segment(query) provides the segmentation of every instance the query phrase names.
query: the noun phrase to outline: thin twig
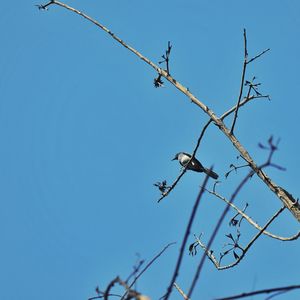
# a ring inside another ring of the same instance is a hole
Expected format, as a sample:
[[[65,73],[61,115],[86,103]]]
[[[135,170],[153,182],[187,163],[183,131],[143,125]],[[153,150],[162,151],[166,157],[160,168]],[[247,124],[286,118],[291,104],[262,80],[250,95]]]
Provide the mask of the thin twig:
[[[244,35],[243,33],[244,39],[244,61],[243,65],[241,82],[240,86],[240,90],[238,99],[235,111],[233,120],[230,131],[230,134],[233,134],[234,129],[237,117],[238,117],[238,112],[241,100],[242,97],[244,84],[246,71],[247,65],[248,52],[247,49],[247,42],[246,29],[244,29]]]
[[[100,295],[88,298],[88,300],[92,300],[105,298],[104,297],[104,293],[103,293]],[[108,296],[117,297],[121,298],[121,295],[115,294],[108,294]]]
[[[55,3],[52,1],[50,1],[44,5],[40,5],[40,4],[34,6],[37,6],[39,10],[48,10],[48,6],[50,6],[50,5]]]
[[[170,74],[169,63],[171,50],[172,48],[172,46],[169,40],[168,42],[168,47],[166,51],[165,50],[165,55],[162,55],[163,61],[160,61],[159,64],[166,63],[166,70],[169,76]]]
[[[292,285],[290,286],[281,287],[275,288],[266,289],[255,291],[254,291],[247,293],[241,293],[241,294],[228,297],[224,297],[215,299],[216,300],[232,300],[244,298],[253,296],[261,294],[267,294],[280,291],[289,291],[297,289],[300,289],[300,285]]]
[[[231,264],[223,266],[220,266],[212,252],[211,250],[210,252],[210,246],[205,246],[198,238],[197,241],[201,247],[204,251],[204,255],[208,257],[213,263],[218,270],[225,270],[233,267],[237,265],[244,257],[248,251],[254,243],[271,223],[279,216],[279,214],[283,212],[283,211],[286,207],[284,206],[278,210],[272,217],[252,239],[245,248],[241,249],[242,250],[242,254]]]
[[[50,4],[55,4],[71,11],[83,17],[93,23],[111,36],[115,40],[153,68],[156,72],[160,74],[180,91],[184,94],[195,104],[212,119],[219,128],[228,138],[232,142],[234,147],[239,151],[244,160],[248,162],[253,170],[258,176],[269,188],[284,204],[295,217],[300,222],[300,205],[294,197],[284,189],[279,186],[274,182],[261,170],[258,167],[250,155],[242,145],[232,133],[214,112],[194,95],[190,92],[188,88],[184,86],[171,76],[166,71],[159,67],[132,47],[127,44],[107,28],[101,24],[85,14],[59,1],[54,0]]]
[[[248,97],[246,97],[240,102],[239,107],[239,108],[246,104],[248,102],[255,99],[268,98],[269,100],[269,95],[262,95],[258,96],[252,95]],[[237,106],[236,104],[235,106],[234,106],[229,110],[224,113],[220,118],[221,121],[222,119],[222,121],[233,112],[236,110]]]
[[[232,164],[230,166],[231,170],[230,170],[225,174],[225,178],[227,178],[231,172],[236,171],[241,168],[249,167],[249,164],[248,163],[243,165],[237,166],[236,166]]]
[[[108,300],[109,294],[110,296],[110,291],[112,288],[116,283],[120,283],[121,280],[118,276],[110,282],[107,287],[103,295],[104,300]]]
[[[118,276],[115,279],[110,282],[105,291],[103,294],[103,296],[104,300],[108,300],[109,295],[112,295],[109,293],[112,287],[117,283],[121,286],[126,290],[126,295],[129,295],[125,298],[128,299],[134,299],[132,298],[143,300],[141,299],[147,300],[145,299],[150,300],[148,296],[143,295],[135,290],[130,288],[130,286]],[[123,297],[120,299],[123,299],[124,295]]]
[[[169,194],[175,187],[187,170],[187,168],[189,164],[188,162],[186,165],[181,171],[179,175],[170,187],[164,192],[163,192],[161,197],[159,198],[157,202],[159,203],[162,200],[169,195]]]
[[[129,281],[132,277],[136,278],[136,275],[139,271],[141,267],[144,263],[145,262],[144,260],[140,260],[139,262],[138,260],[137,266],[134,266],[133,269],[132,273],[130,274],[129,275],[125,281],[127,284]]]
[[[182,260],[184,251],[186,247],[186,245],[191,229],[192,225],[194,221],[197,210],[201,199],[205,191],[205,188],[208,181],[209,177],[210,176],[206,175],[202,186],[194,204],[190,217],[181,246],[175,269],[171,280],[169,285],[167,289],[167,292],[162,299],[167,300],[171,294],[174,282],[175,282],[178,275]]]
[[[200,237],[198,237],[194,234],[195,239],[198,244],[204,251],[204,252],[208,258],[208,259],[212,261],[212,262],[215,266],[218,269],[220,265],[219,265],[218,261],[214,255],[213,255],[212,251],[210,251],[206,245],[200,240]]]
[[[241,210],[227,199],[221,195],[214,191],[209,190],[205,190],[209,193],[215,196],[223,201],[229,205],[239,213],[244,219],[248,221],[249,225],[250,224],[257,229],[261,231],[262,229],[262,227],[260,226],[249,216]],[[267,231],[263,231],[263,234],[275,239],[283,241],[292,241],[298,239],[300,236],[300,231],[295,234],[295,235],[288,237],[282,237],[271,233]]]
[[[184,300],[190,300],[180,287],[178,285],[175,281],[174,284],[174,286],[178,291],[180,293]]]
[[[196,146],[189,161],[182,170],[178,177],[177,178],[170,187],[167,191],[167,192],[162,195],[159,199],[158,202],[159,202],[169,194],[175,187],[179,181],[186,172],[189,165],[189,162],[194,158],[199,146],[200,146],[201,139],[202,139],[206,130],[210,124],[211,122],[211,120],[209,120],[203,128],[201,132],[200,137],[198,138]]]
[[[232,124],[231,126],[230,133],[233,134],[235,125],[238,115],[238,111],[240,107],[240,103],[242,98],[244,85],[245,85],[245,78],[247,67],[247,65],[257,59],[270,50],[270,48],[267,49],[263,51],[254,57],[252,59],[248,60],[248,56],[247,41],[246,29],[245,28],[243,32],[244,42],[244,59],[242,73],[240,86],[240,90],[238,99]],[[251,87],[250,86],[248,93],[247,98],[249,97],[251,89]]]
[[[189,164],[188,162],[184,168],[183,168],[178,176],[172,184],[162,195],[158,200],[159,203],[162,199],[163,199],[169,195],[169,194],[175,187],[186,172]],[[211,118],[205,125],[201,131],[195,147],[191,156],[190,161],[194,158],[197,152],[200,145],[202,139],[207,129],[212,122]],[[259,98],[268,98],[268,96],[251,96],[247,98],[246,98],[241,101],[240,106],[241,107],[251,100]],[[235,105],[221,116],[220,119],[223,120],[236,110],[236,106],[237,105]]]
[[[251,63],[252,62],[263,55],[264,54],[269,51],[270,51],[270,48],[268,48],[266,49],[254,57],[249,60],[248,60],[247,64]]]
[[[227,205],[224,210],[217,223],[208,243],[207,248],[210,249],[213,242],[222,224],[225,217],[229,210],[230,207],[231,206]],[[198,266],[191,285],[188,293],[188,297],[191,298],[191,296],[195,287],[196,283],[198,280],[206,258],[206,253],[203,253],[201,260]],[[253,176],[254,172],[255,171],[250,171],[247,176],[243,179],[234,192],[231,197],[230,202],[231,203],[234,201],[237,195],[249,179]]]
[[[125,299],[126,296],[128,292],[131,288],[143,274],[162,254],[172,245],[176,244],[176,242],[171,242],[173,243],[170,243],[163,248],[141,271],[135,278],[131,284],[129,285],[127,290],[122,297],[121,300]]]
[[[217,223],[208,243],[207,247],[204,247],[205,252],[203,254],[200,262],[197,269],[189,291],[188,297],[190,297],[195,287],[196,283],[199,278],[202,269],[205,261],[206,257],[211,257],[211,259],[214,263],[213,257],[214,257],[210,250],[213,242],[230,207],[229,203],[233,203],[236,197],[246,183],[255,173],[252,169],[247,175],[240,183],[235,190],[232,195],[229,202],[225,208],[222,214]],[[261,170],[266,167],[272,164],[271,160],[273,155],[277,148],[279,140],[275,145],[273,142],[273,137],[271,136],[268,141],[268,147],[261,145],[264,149],[268,149],[270,152],[267,161],[258,168]],[[270,223],[267,223],[267,226],[262,228],[262,232],[261,230],[254,239],[254,241],[249,244],[252,245],[253,243],[262,233]],[[236,264],[231,265],[225,268],[231,267]],[[282,212],[280,211],[278,214]],[[223,269],[226,267],[222,268]]]

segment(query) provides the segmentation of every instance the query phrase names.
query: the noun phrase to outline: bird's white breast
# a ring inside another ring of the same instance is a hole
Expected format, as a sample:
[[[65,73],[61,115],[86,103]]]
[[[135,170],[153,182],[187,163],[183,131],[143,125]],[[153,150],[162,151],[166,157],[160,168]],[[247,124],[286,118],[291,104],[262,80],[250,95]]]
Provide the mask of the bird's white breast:
[[[190,159],[190,157],[184,154],[180,154],[179,156],[179,160],[182,165],[184,165],[188,163]],[[192,161],[191,163],[193,164]]]

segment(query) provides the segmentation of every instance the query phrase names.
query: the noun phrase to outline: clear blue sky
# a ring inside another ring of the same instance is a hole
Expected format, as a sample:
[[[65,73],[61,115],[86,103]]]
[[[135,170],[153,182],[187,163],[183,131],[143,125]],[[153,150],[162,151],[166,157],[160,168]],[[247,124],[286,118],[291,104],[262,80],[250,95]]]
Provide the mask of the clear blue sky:
[[[169,242],[177,241],[139,281],[137,289],[156,299],[163,295],[171,277],[189,215],[204,175],[196,173],[187,173],[176,190],[158,205],[159,192],[152,186],[155,181],[166,179],[171,182],[177,176],[180,169],[177,162],[170,162],[176,152],[193,150],[197,138],[207,119],[206,115],[169,84],[159,90],[153,87],[155,72],[97,28],[76,15],[56,6],[47,11],[39,11],[34,5],[40,1],[1,1],[0,8],[1,47],[0,52],[0,197],[1,201],[0,220],[1,243],[0,252],[0,300],[34,299],[68,299],[81,300],[93,296],[96,285],[103,289],[117,274],[126,279],[136,260],[136,252],[148,261]],[[271,51],[249,67],[248,79],[255,75],[262,84],[260,91],[271,96],[272,101],[259,100],[241,111],[238,120],[236,134],[258,163],[264,162],[267,153],[257,147],[258,142],[265,142],[271,134],[281,139],[279,152],[275,153],[275,162],[287,168],[286,172],[270,169],[266,171],[273,179],[297,197],[299,185],[299,105],[300,1],[198,1],[149,1],[125,0],[95,1],[87,0],[66,2],[95,18],[155,62],[159,61],[169,39],[173,46],[171,57],[171,74],[186,86],[218,114],[234,105],[238,96],[243,56],[243,28],[247,28],[250,57],[269,47]],[[219,272],[207,261],[193,299],[211,299],[251,290],[299,283],[299,242],[284,243],[262,237],[237,268]],[[213,164],[222,181],[220,191],[229,196],[244,170],[225,181],[224,176],[231,163],[236,163],[236,152],[220,132],[212,125],[205,138],[197,156],[206,167]],[[248,201],[250,215],[262,225],[280,206],[280,202],[254,177],[236,202],[242,207]],[[210,233],[224,206],[220,201],[206,195],[201,205],[192,233],[204,232],[204,241],[208,240]],[[178,283],[185,291],[188,287],[201,254],[191,258],[186,251]],[[288,212],[269,229],[276,233],[287,236],[299,231],[299,225]],[[223,235],[228,232],[227,220],[213,247],[218,254],[226,240]],[[242,240],[245,244],[256,232],[244,225]],[[300,297],[300,291],[282,295],[279,299],[289,300]],[[171,299],[182,299],[175,290]]]

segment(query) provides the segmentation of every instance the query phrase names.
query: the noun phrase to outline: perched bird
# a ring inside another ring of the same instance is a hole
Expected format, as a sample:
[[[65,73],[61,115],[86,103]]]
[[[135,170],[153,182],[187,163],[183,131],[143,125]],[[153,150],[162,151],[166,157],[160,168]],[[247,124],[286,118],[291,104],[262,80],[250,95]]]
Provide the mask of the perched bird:
[[[214,179],[216,179],[218,178],[218,174],[217,174],[211,170],[204,167],[195,157],[190,161],[192,155],[189,154],[184,152],[178,152],[172,160],[178,160],[180,164],[184,167],[188,164],[187,168],[188,170],[192,170],[196,172],[203,172]]]

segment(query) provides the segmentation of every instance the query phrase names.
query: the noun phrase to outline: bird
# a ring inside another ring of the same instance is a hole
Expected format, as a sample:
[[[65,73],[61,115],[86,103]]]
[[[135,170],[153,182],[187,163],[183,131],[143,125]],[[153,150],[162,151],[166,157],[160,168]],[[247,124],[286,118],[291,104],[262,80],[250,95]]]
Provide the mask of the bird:
[[[178,152],[172,160],[178,160],[180,164],[185,168],[188,163],[187,169],[190,170],[197,172],[203,172],[214,179],[218,179],[218,174],[209,169],[204,167],[194,156],[190,162],[190,160],[192,157],[193,156],[185,152]]]

